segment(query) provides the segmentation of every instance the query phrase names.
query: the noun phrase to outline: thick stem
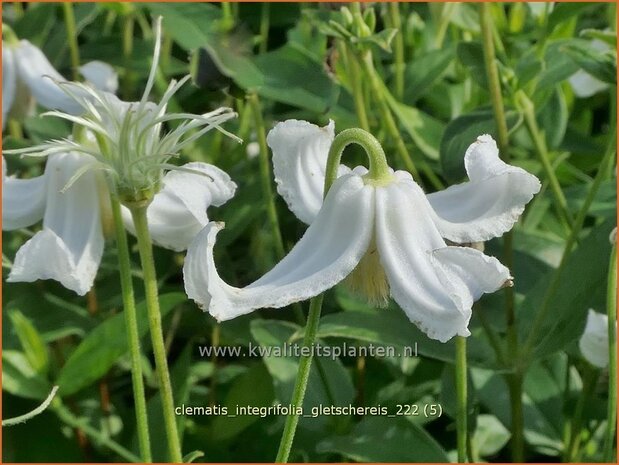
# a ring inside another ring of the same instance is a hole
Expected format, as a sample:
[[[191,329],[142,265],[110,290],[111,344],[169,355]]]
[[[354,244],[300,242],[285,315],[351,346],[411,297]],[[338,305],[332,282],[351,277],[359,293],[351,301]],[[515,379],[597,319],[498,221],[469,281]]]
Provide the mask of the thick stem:
[[[276,208],[274,195],[271,182],[269,154],[266,139],[266,132],[260,102],[256,94],[250,94],[248,98],[252,111],[256,133],[260,151],[259,155],[261,180],[265,205],[275,244],[276,253],[280,258],[285,255],[285,251]]]
[[[512,462],[521,464],[524,460],[524,419],[522,399],[523,393],[523,373],[516,368],[517,371],[508,375],[507,380],[510,395],[510,399],[520,399],[520,402],[512,402],[511,407],[511,429],[512,435],[511,440]]]
[[[132,13],[127,13],[123,18],[122,46],[123,56],[123,62],[125,71],[122,89],[125,99],[130,99],[133,89],[134,76],[132,60],[134,44],[133,40],[134,33],[135,19]]]
[[[367,115],[365,98],[361,79],[359,66],[350,45],[344,42],[342,48],[345,54],[348,75],[350,82],[356,112],[360,127],[366,131],[370,130],[369,120]]]
[[[73,8],[73,4],[70,2],[62,2],[65,25],[67,32],[67,40],[70,52],[73,80],[78,81],[80,76],[79,73],[80,62],[79,49],[77,39],[76,23]]]
[[[363,147],[367,155],[369,163],[369,171],[366,176],[370,179],[378,183],[391,178],[390,169],[386,161],[386,157],[382,147],[376,138],[368,132],[358,128],[351,128],[341,132],[334,138],[329,152],[325,174],[325,185],[324,190],[325,196],[331,186],[337,177],[337,172],[341,162],[341,158],[344,150],[350,144],[355,143]]]
[[[366,50],[360,60],[364,73],[367,77],[375,100],[377,101],[382,121],[383,121],[390,136],[396,144],[396,149],[404,166],[413,176],[418,181],[420,180],[418,171],[400,135],[399,130],[382,92],[383,85],[374,67],[372,53]]]
[[[395,89],[394,93],[397,99],[401,101],[404,94],[404,75],[405,69],[404,48],[404,44],[399,2],[388,2],[388,13],[391,25],[394,28],[398,31],[393,40],[394,70],[394,85]]]
[[[130,252],[122,218],[120,203],[116,197],[111,195],[111,206],[115,230],[115,235],[118,252],[118,262],[125,319],[127,339],[129,344],[131,363],[132,386],[135,405],[136,423],[140,453],[143,462],[152,462],[145,393],[142,369],[140,341],[133,285],[131,274]]]
[[[259,54],[267,53],[268,45],[268,41],[270,22],[270,4],[267,2],[261,2],[260,35]]]
[[[142,267],[151,338],[155,360],[159,387],[162,403],[164,420],[169,452],[169,457],[172,462],[179,463],[183,461],[174,408],[173,395],[165,349],[161,315],[159,304],[157,281],[150,234],[147,221],[147,205],[131,205],[130,208],[135,228]]]
[[[302,407],[309,377],[313,355],[312,346],[315,340],[319,324],[323,296],[322,294],[310,300],[310,308],[303,342],[304,346],[309,348],[309,355],[300,358],[298,371],[291,402],[294,407]],[[299,419],[299,415],[294,414],[287,416],[275,463],[287,463],[291,450]]]
[[[560,219],[568,230],[572,227],[574,220],[569,211],[566,199],[550,160],[550,155],[547,146],[545,137],[538,125],[535,113],[535,108],[534,104],[523,92],[519,91],[517,98],[521,106],[526,124],[541,162],[547,179],[555,200],[555,207]]]
[[[389,107],[388,99],[393,99],[388,90],[374,66],[372,54],[369,50],[362,53],[360,60],[363,70],[369,81],[372,94],[378,104],[381,118],[389,135],[396,144],[396,148],[403,164],[408,171],[414,176],[419,183],[421,182],[417,169],[400,134],[398,126]],[[423,159],[419,159],[418,162],[421,169],[432,185],[437,189],[441,189],[444,187],[441,181],[427,163]]]
[[[459,463],[467,463],[467,438],[468,434],[467,417],[468,412],[467,405],[467,368],[466,345],[466,337],[457,336],[455,341],[456,347],[456,355],[455,359],[457,406],[456,416],[457,436],[457,454]]]
[[[617,342],[616,335],[617,313],[617,247],[615,242],[612,247],[608,277],[607,302],[609,353],[609,374],[607,426],[604,453],[604,462],[615,462],[614,449],[616,434],[617,408]]]
[[[491,5],[483,2],[480,6],[480,14],[485,67],[492,104],[497,133],[498,145],[501,157],[507,164],[510,160],[509,151],[509,135],[495,51],[492,28]],[[524,427],[522,399],[522,388],[516,388],[515,384],[521,377],[508,374],[507,381],[510,386],[510,406],[512,421],[512,459],[517,462],[516,457],[522,458],[524,445],[523,436],[523,430],[515,431],[513,426]],[[512,360],[518,360],[518,336],[514,304],[514,291],[512,287],[508,287],[504,290],[505,298],[505,310],[507,345],[507,352]],[[503,248],[503,262],[510,270],[513,265],[513,234],[510,230],[504,237]]]

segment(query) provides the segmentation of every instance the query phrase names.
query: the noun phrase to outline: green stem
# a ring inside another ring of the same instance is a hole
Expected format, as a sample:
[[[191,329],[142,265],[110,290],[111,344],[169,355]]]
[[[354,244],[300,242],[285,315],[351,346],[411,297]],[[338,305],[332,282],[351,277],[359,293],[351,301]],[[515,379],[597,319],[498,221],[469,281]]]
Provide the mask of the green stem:
[[[445,38],[452,14],[457,4],[455,3],[445,3],[441,6],[443,7],[440,17],[440,20],[435,40],[435,49],[441,49]]]
[[[122,24],[123,28],[122,37],[122,42],[123,60],[125,71],[122,90],[125,99],[129,99],[131,96],[133,88],[133,70],[132,59],[134,44],[134,31],[135,21],[133,13],[127,13],[123,18]]]
[[[398,127],[388,106],[383,94],[383,84],[378,75],[374,67],[372,54],[369,50],[364,52],[360,60],[365,74],[367,77],[374,97],[378,104],[381,118],[386,127],[388,133],[396,145],[396,149],[404,166],[413,176],[418,181],[420,180],[418,171],[399,132]]]
[[[86,419],[82,419],[75,417],[56,397],[52,404],[52,409],[62,421],[73,428],[78,429],[82,431],[96,442],[108,448],[127,461],[133,463],[141,463],[141,459],[125,448],[116,442],[89,425]]]
[[[70,2],[62,2],[65,25],[67,32],[67,40],[70,52],[73,80],[78,81],[79,79],[79,74],[80,60],[75,17],[73,9],[73,4]]]
[[[524,361],[528,360],[535,341],[543,325],[550,307],[550,303],[556,291],[561,280],[567,258],[569,256],[581,230],[585,219],[591,205],[612,163],[614,158],[615,150],[614,146],[616,141],[616,128],[613,128],[609,137],[609,143],[605,155],[601,162],[595,177],[584,201],[574,221],[569,235],[566,241],[560,262],[558,268],[554,273],[545,294],[539,310],[536,314],[533,322],[530,328],[528,336],[522,350],[520,359]]]
[[[260,102],[257,95],[255,93],[248,96],[252,111],[256,133],[260,150],[259,158],[260,162],[260,171],[264,200],[273,236],[275,240],[275,247],[278,257],[284,257],[285,251],[275,204],[275,200],[271,182],[269,154],[266,139],[266,132]]]
[[[24,15],[24,9],[21,1],[15,1],[10,3],[12,3],[12,4],[16,19],[21,19]]]
[[[248,96],[249,104],[249,109],[253,117],[259,148],[260,173],[265,204],[273,236],[275,240],[275,250],[277,258],[281,260],[286,255],[283,239],[281,234],[275,201],[274,193],[272,187],[270,173],[271,173],[268,148],[266,140],[266,131],[261,108],[260,102],[256,94],[252,94]],[[293,305],[293,310],[296,318],[300,324],[305,323],[305,319],[301,305],[297,303]]]
[[[293,407],[302,406],[310,373],[313,356],[313,352],[312,347],[316,338],[316,334],[318,329],[323,298],[322,293],[311,300],[308,318],[303,342],[304,346],[309,348],[309,355],[301,356],[291,402]],[[275,463],[287,463],[291,450],[299,419],[299,415],[294,414],[287,416]]]
[[[348,75],[351,86],[355,108],[360,127],[366,131],[370,131],[370,127],[366,109],[366,104],[358,63],[351,48],[347,43],[343,43],[343,48],[345,55]]]
[[[259,53],[262,54],[267,52],[268,46],[268,41],[270,22],[270,4],[267,2],[262,2],[261,5],[260,33],[260,38]]]
[[[615,242],[612,246],[611,256],[609,266],[607,294],[607,302],[609,353],[609,391],[606,437],[604,451],[604,462],[615,462],[614,449],[616,434],[617,408],[617,342],[616,335],[617,313],[617,247]]]
[[[367,75],[372,93],[378,104],[381,118],[389,135],[396,144],[396,148],[404,166],[416,179],[420,183],[422,182],[420,178],[416,167],[400,134],[398,126],[389,107],[389,100],[395,102],[374,66],[371,51],[366,51],[360,59],[364,73]],[[439,190],[444,188],[442,182],[422,157],[418,162],[421,169],[434,188]]]
[[[161,315],[159,304],[157,281],[150,234],[147,221],[147,205],[133,204],[129,206],[134,223],[142,267],[151,338],[155,360],[159,387],[162,403],[164,420],[169,452],[169,457],[172,462],[178,463],[182,462],[182,455],[174,409],[173,395],[165,349]]]
[[[232,11],[232,6],[231,2],[221,2],[222,18],[222,28],[224,32],[231,30],[235,22],[234,15]]]
[[[511,430],[512,434],[511,441],[512,463],[522,463],[524,460],[524,418],[522,398],[523,394],[523,384],[524,376],[519,367],[515,367],[515,372],[508,375],[507,382],[509,391],[510,399],[519,401],[511,402]]]
[[[578,455],[582,435],[580,431],[582,424],[582,420],[584,408],[588,403],[593,392],[599,375],[599,371],[585,363],[583,377],[583,385],[581,393],[577,401],[571,421],[569,425],[569,429],[566,442],[564,446],[565,448],[564,462],[573,462]]]
[[[526,124],[535,146],[551,189],[555,198],[555,205],[558,215],[567,230],[573,225],[574,221],[569,211],[566,199],[559,182],[554,169],[551,163],[545,137],[537,123],[534,103],[528,98],[524,92],[519,91],[516,97],[523,110],[523,114]]]
[[[391,176],[384,151],[382,147],[375,137],[368,132],[358,128],[351,128],[341,132],[334,138],[329,152],[325,174],[325,186],[324,190],[325,196],[331,186],[337,177],[337,172],[340,165],[344,149],[353,142],[363,147],[367,155],[369,163],[369,170],[367,178],[379,183],[383,180],[390,179]]]
[[[509,149],[509,134],[507,124],[494,43],[492,25],[491,5],[483,2],[480,6],[480,15],[485,68],[497,131],[498,146],[502,158],[507,164],[510,160]],[[522,387],[515,386],[523,377],[517,374],[511,373],[506,376],[510,390],[510,406],[512,422],[512,439],[511,448],[513,461],[517,462],[522,460],[524,452],[523,428],[524,424],[522,400]],[[505,308],[507,347],[507,352],[510,356],[510,360],[518,360],[518,336],[514,304],[514,291],[512,287],[505,287]],[[510,230],[504,237],[503,248],[503,262],[510,270],[513,266],[513,234]]]
[[[467,368],[466,345],[466,337],[457,336],[455,341],[456,347],[456,355],[455,359],[457,406],[456,416],[457,434],[457,454],[459,463],[467,463],[467,438],[468,434],[467,419],[468,412],[467,405]]]
[[[143,462],[152,462],[147,412],[141,358],[140,340],[131,271],[130,253],[122,217],[120,204],[115,195],[110,196],[113,219],[115,227],[115,234],[118,252],[118,264],[119,268],[127,338],[129,345],[131,360],[131,369],[133,393],[135,405],[136,423],[140,453]]]
[[[400,6],[398,2],[388,2],[388,11],[391,27],[395,28],[398,31],[393,40],[394,65],[395,83],[395,91],[394,93],[397,99],[401,101],[404,95],[404,88],[405,84],[404,77],[405,66],[404,51],[404,44],[402,26],[400,12]]]

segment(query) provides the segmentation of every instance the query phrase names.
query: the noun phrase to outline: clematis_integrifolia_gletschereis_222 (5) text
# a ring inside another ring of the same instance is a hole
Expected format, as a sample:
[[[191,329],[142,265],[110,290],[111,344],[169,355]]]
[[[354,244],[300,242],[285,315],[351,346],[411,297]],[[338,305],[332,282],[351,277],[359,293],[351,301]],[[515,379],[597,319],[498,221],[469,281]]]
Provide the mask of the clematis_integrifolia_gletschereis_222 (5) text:
[[[382,147],[372,135],[360,129],[348,129],[335,136],[333,122],[322,128],[304,121],[290,120],[279,124],[269,133],[268,143],[271,148],[278,191],[298,218],[310,226],[302,238],[274,268],[255,282],[243,288],[231,287],[219,277],[213,258],[216,235],[224,226],[220,223],[209,223],[188,248],[184,269],[185,288],[188,295],[219,321],[227,320],[263,307],[279,308],[317,295],[345,280],[372,302],[382,306],[392,297],[412,322],[430,338],[445,342],[457,335],[468,337],[472,303],[482,295],[512,284],[511,272],[496,259],[472,248],[446,245],[446,239],[455,243],[484,241],[501,235],[512,228],[526,205],[540,189],[540,182],[534,175],[500,160],[496,143],[490,136],[482,135],[469,146],[464,158],[469,181],[427,196],[407,171],[395,171],[388,166]],[[369,169],[360,166],[352,169],[340,164],[341,153],[349,143],[361,144],[369,157]],[[323,201],[325,179],[330,187]]]
[[[91,84],[54,80],[48,76],[37,77],[58,88],[53,93],[61,92],[72,104],[70,111],[63,106],[45,114],[68,120],[83,129],[74,132],[78,137],[50,141],[37,146],[3,152],[7,154],[47,157],[47,163],[42,176],[27,179],[9,178],[3,157],[3,231],[28,227],[42,220],[42,228],[18,250],[8,278],[9,282],[30,282],[40,279],[53,279],[82,296],[92,287],[103,253],[106,225],[110,220],[110,192],[127,205],[140,201],[148,205],[147,215],[150,234],[155,244],[177,251],[185,250],[193,238],[208,222],[206,210],[210,205],[220,206],[234,195],[236,185],[225,172],[207,163],[194,162],[178,167],[168,163],[169,159],[179,155],[182,148],[214,128],[234,137],[221,128],[221,124],[236,116],[229,108],[221,108],[202,115],[167,113],[167,102],[189,78],[171,82],[158,105],[148,100],[156,76],[161,45],[161,18],[155,24],[156,37],[154,58],[144,93],[139,102],[124,102],[114,95]],[[123,222],[129,231],[135,231],[128,207],[122,206]],[[173,120],[181,122],[174,129],[164,134],[162,125]],[[98,76],[91,76],[90,81],[96,81]]]

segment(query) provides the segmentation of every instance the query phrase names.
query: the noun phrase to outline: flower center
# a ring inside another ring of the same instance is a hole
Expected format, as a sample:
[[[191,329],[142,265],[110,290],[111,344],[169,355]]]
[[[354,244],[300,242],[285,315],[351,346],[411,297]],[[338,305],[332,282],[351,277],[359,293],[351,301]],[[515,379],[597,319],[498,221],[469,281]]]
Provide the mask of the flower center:
[[[351,274],[346,278],[345,283],[353,293],[364,296],[372,306],[382,308],[386,308],[389,302],[390,292],[388,281],[384,270],[381,264],[379,255],[374,237],[371,242],[366,253]]]

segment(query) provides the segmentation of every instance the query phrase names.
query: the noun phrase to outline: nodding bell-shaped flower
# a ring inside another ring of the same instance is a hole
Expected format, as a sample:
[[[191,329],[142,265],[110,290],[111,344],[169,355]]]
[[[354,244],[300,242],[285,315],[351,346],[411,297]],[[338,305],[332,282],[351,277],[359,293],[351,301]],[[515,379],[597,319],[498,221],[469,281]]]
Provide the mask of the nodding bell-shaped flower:
[[[244,288],[229,287],[219,276],[213,258],[213,248],[222,223],[209,223],[189,247],[184,267],[185,288],[188,295],[218,320],[227,320],[263,307],[281,307],[316,296],[346,279],[372,301],[382,304],[391,296],[405,312],[411,321],[430,337],[444,342],[456,335],[467,336],[472,304],[482,295],[511,284],[510,272],[498,260],[472,248],[447,246],[444,237],[460,242],[474,242],[501,234],[510,228],[540,185],[537,179],[523,170],[505,164],[498,159],[496,145],[488,136],[483,136],[468,149],[466,159],[470,182],[455,186],[432,197],[426,195],[409,173],[388,168],[381,146],[371,135],[359,129],[347,130],[333,138],[333,123],[322,129],[302,121],[289,121],[277,126],[269,135],[269,143],[274,152],[275,172],[279,190],[297,216],[310,224],[304,235],[285,258],[260,279]],[[352,170],[338,163],[345,145],[353,142],[361,144],[369,155],[369,169],[358,167]],[[323,202],[322,195],[325,178],[335,179]]]
[[[2,113],[3,129],[10,114],[20,118],[26,115],[32,107],[33,99],[42,106],[50,110],[59,110],[74,115],[82,113],[83,109],[76,101],[59,87],[57,83],[66,81],[52,65],[39,48],[26,40],[18,40],[9,33],[7,39],[2,42]],[[92,61],[80,67],[80,72],[88,82],[100,90],[110,92],[116,92],[118,85],[118,76],[111,66],[100,61]]]
[[[608,366],[609,360],[608,315],[596,312],[589,308],[585,329],[579,341],[579,348],[584,358],[592,365],[599,368],[604,368]]]
[[[98,147],[68,139],[55,140],[30,148],[4,152],[11,153],[45,156],[57,153],[75,152],[91,156],[95,160],[91,168],[106,171],[110,180],[110,187],[116,191],[123,203],[148,203],[160,188],[165,170],[175,170],[180,168],[167,163],[170,159],[178,155],[182,149],[212,129],[216,129],[237,140],[235,136],[222,129],[219,125],[237,116],[228,108],[221,108],[201,115],[184,113],[166,113],[168,100],[191,78],[187,76],[178,82],[172,80],[158,105],[148,100],[156,76],[161,47],[161,17],[155,23],[156,38],[153,62],[142,98],[139,102],[124,102],[111,93],[97,89],[88,83],[55,82],[82,111],[78,114],[66,111],[52,111],[45,114],[70,121],[82,127],[94,135]],[[171,121],[180,121],[176,128],[166,133],[163,132],[163,124]],[[92,66],[86,72],[95,74],[96,70]]]

